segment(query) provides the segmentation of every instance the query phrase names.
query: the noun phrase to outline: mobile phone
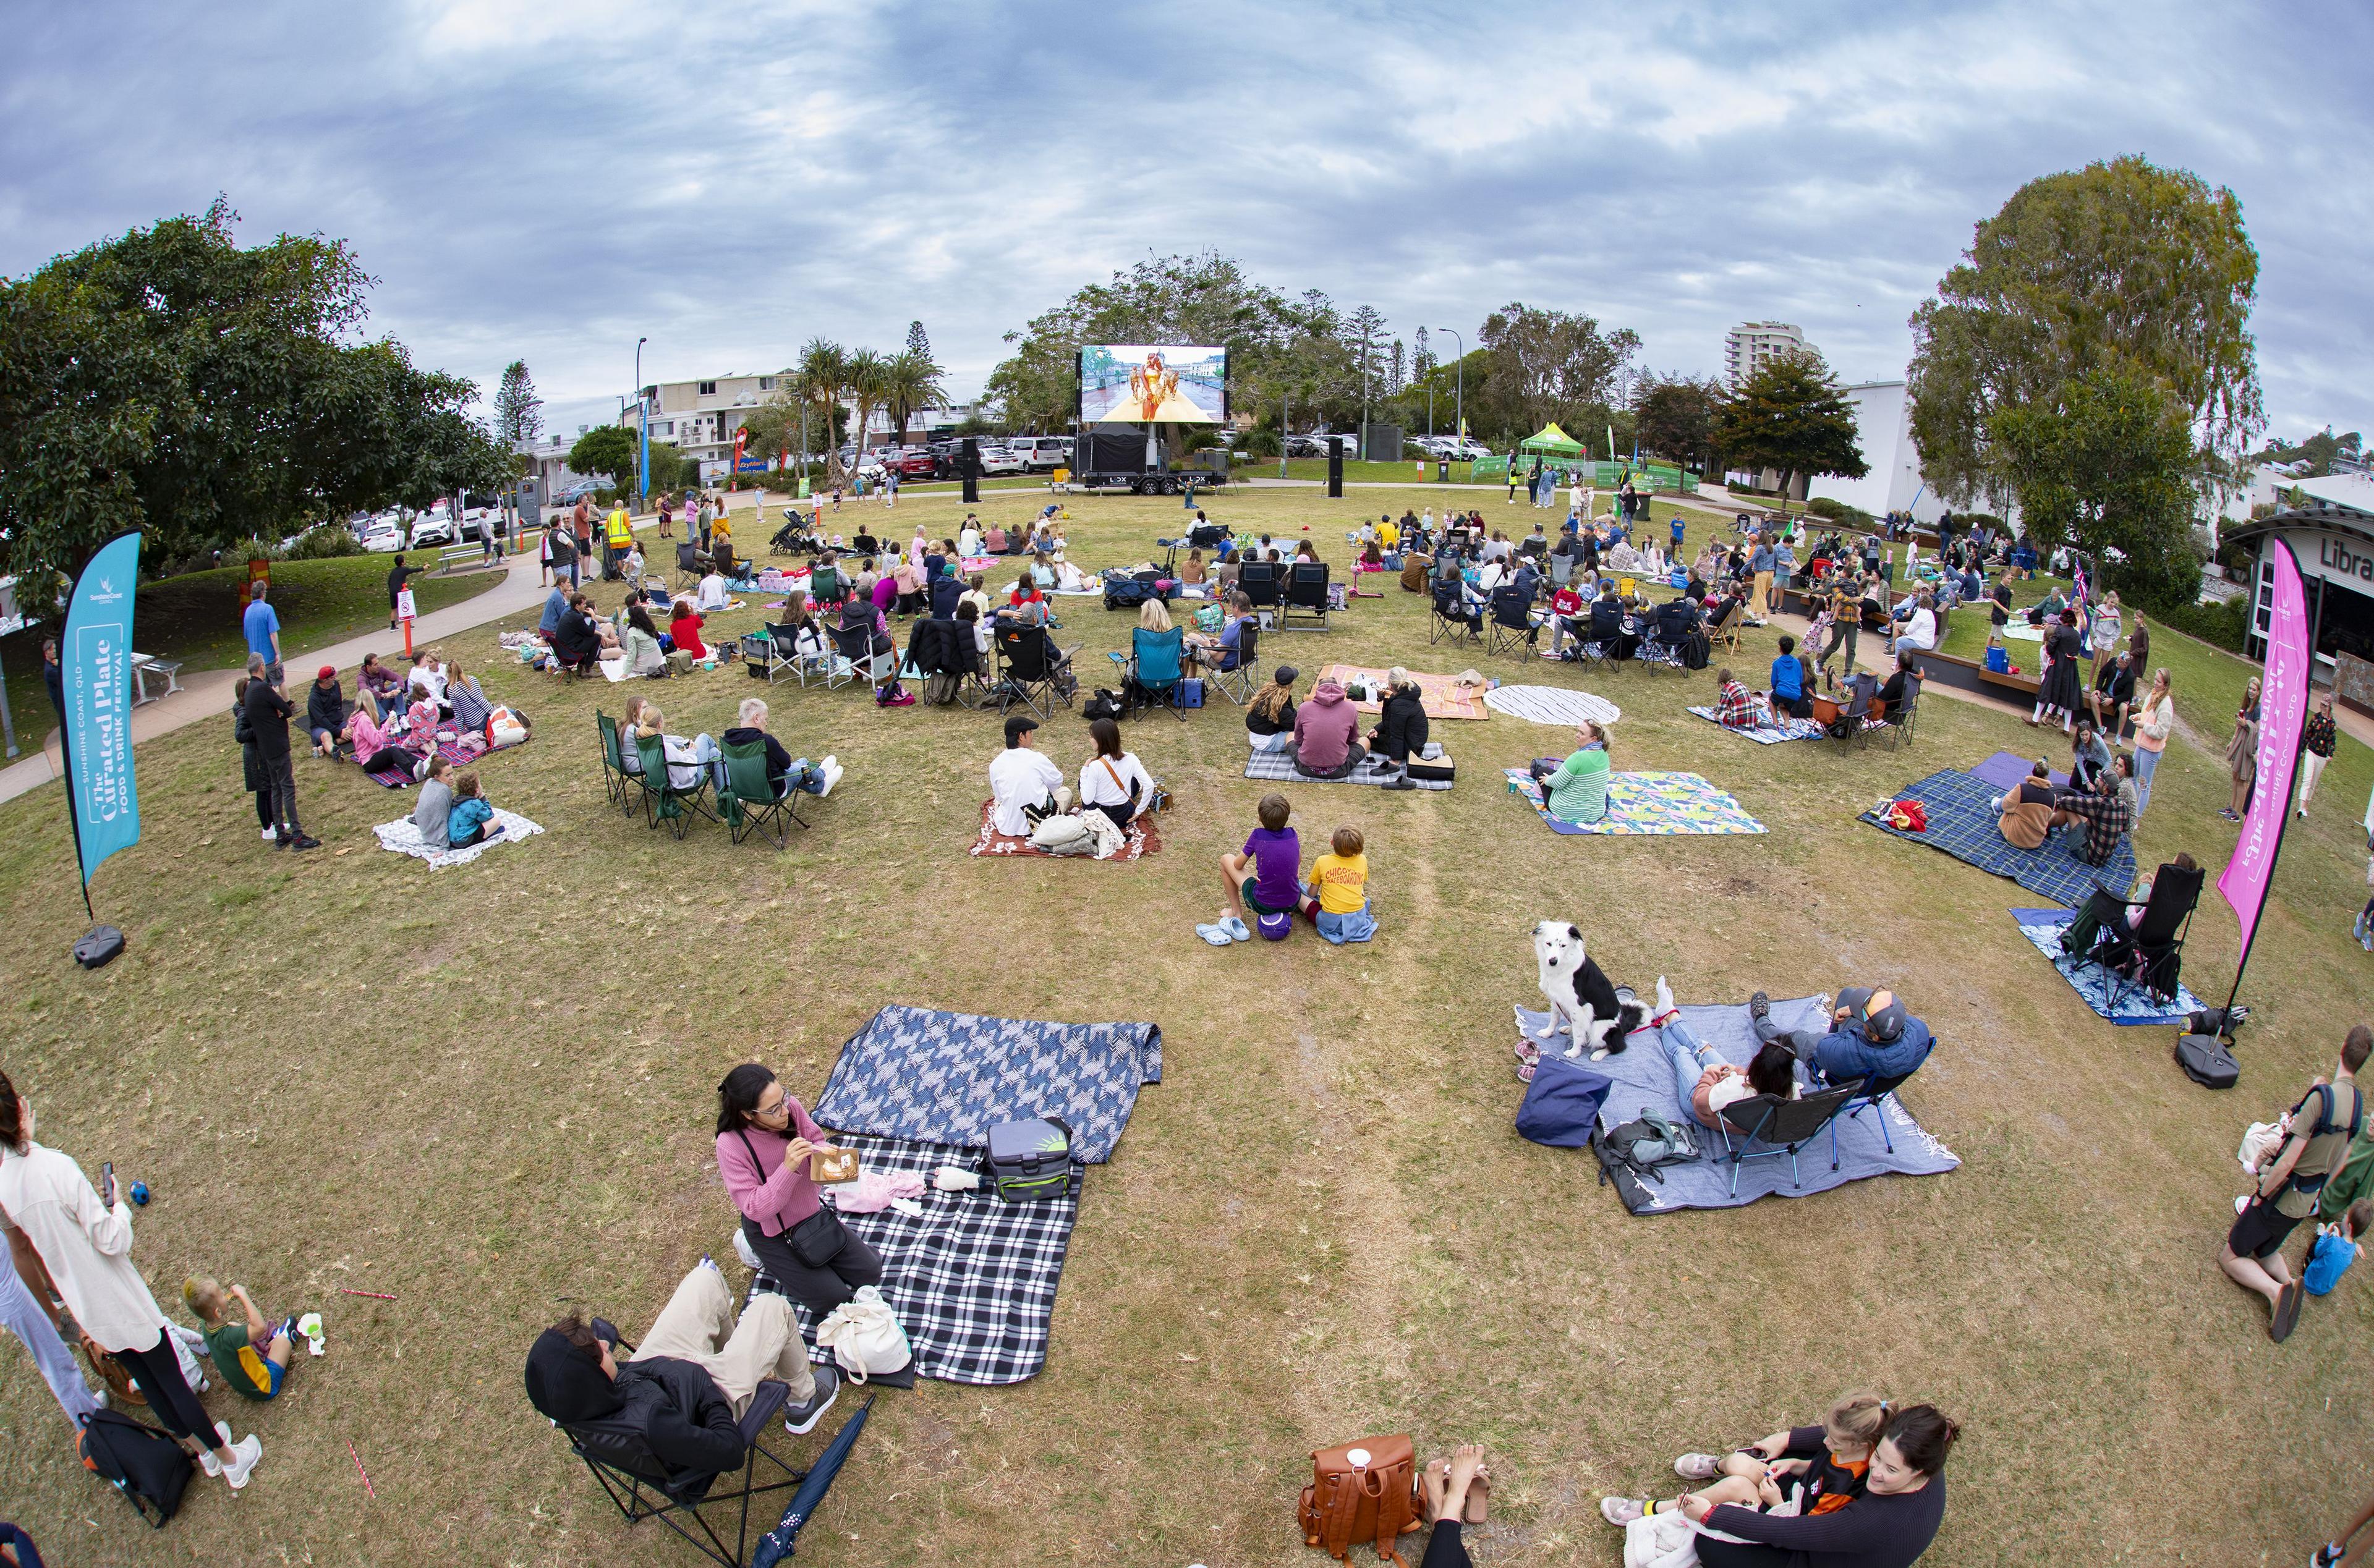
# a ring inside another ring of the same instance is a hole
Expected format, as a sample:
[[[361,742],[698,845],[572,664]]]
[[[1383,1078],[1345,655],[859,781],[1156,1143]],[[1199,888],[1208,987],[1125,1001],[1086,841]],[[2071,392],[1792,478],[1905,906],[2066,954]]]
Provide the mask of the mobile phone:
[[[103,1200],[108,1206],[112,1207],[116,1200],[115,1182],[112,1164],[111,1160],[102,1164],[101,1172],[101,1194]]]

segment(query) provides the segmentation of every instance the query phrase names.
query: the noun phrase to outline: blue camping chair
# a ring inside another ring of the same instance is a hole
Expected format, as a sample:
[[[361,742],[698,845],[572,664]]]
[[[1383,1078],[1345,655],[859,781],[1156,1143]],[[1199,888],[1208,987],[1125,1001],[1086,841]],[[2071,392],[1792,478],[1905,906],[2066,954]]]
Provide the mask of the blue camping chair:
[[[1121,668],[1125,703],[1151,707],[1167,707],[1180,721],[1185,722],[1185,712],[1178,705],[1180,683],[1182,677],[1183,631],[1176,626],[1167,632],[1153,632],[1141,627],[1132,628],[1132,651],[1126,656],[1115,651],[1108,654]]]
[[[1893,1153],[1892,1135],[1887,1127],[1881,1103],[1919,1071],[1917,1067],[1902,1074],[1878,1076],[1865,1081],[1861,1087],[1846,1103],[1844,1117],[1850,1120],[1856,1119],[1863,1108],[1875,1108],[1876,1120],[1883,1132],[1884,1143],[1888,1153]],[[1833,1171],[1839,1165],[1835,1117],[1831,1123]]]
[[[1720,1130],[1724,1143],[1722,1158],[1731,1165],[1730,1192],[1736,1197],[1740,1168],[1749,1159],[1786,1155],[1791,1161],[1792,1185],[1798,1185],[1798,1153],[1831,1127],[1849,1101],[1861,1094],[1864,1081],[1857,1080],[1795,1100],[1781,1101],[1761,1094],[1733,1102],[1722,1107]],[[1833,1135],[1833,1169],[1838,1165]]]

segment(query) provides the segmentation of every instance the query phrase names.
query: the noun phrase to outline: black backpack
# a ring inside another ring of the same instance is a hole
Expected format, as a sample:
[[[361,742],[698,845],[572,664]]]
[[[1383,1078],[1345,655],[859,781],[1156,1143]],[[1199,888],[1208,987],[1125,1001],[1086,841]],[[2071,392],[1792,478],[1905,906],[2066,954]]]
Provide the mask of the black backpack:
[[[159,1529],[176,1514],[194,1469],[193,1461],[168,1433],[104,1408],[88,1416],[77,1446],[87,1468],[115,1487],[152,1527]]]
[[[1695,1161],[1700,1157],[1694,1129],[1644,1109],[1641,1116],[1608,1130],[1600,1142],[1608,1156],[1638,1176],[1651,1176],[1661,1184],[1664,1181],[1659,1167]]]

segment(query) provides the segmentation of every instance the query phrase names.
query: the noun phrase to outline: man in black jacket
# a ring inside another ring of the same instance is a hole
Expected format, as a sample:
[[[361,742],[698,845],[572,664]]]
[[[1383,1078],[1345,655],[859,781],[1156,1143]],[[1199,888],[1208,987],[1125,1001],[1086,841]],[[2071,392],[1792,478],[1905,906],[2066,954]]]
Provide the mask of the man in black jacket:
[[[565,668],[573,669],[582,673],[593,666],[599,654],[599,633],[590,610],[590,601],[582,593],[572,596],[570,609],[563,614],[554,637],[553,650],[557,661]]]
[[[717,1267],[705,1258],[685,1278],[638,1350],[621,1362],[617,1342],[573,1313],[541,1334],[529,1352],[525,1375],[528,1397],[538,1412],[567,1426],[605,1420],[633,1428],[674,1477],[730,1471],[743,1465],[746,1449],[738,1424],[762,1379],[778,1379],[791,1386],[785,1425],[794,1435],[811,1430],[839,1392],[837,1372],[813,1366],[786,1297],[770,1292],[755,1295],[736,1321],[730,1293]]]
[[[243,709],[272,794],[276,833],[275,847],[300,850],[319,848],[319,841],[304,833],[297,819],[288,723],[296,710],[284,693],[266,680],[264,662],[261,655],[250,654]]]

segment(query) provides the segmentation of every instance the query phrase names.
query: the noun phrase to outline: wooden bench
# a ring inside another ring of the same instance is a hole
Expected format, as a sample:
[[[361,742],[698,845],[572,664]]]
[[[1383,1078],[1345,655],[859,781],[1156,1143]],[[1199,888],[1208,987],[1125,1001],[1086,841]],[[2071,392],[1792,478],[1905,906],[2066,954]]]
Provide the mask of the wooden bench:
[[[441,550],[437,573],[443,576],[463,568],[476,567],[482,564],[491,567],[496,563],[485,560],[484,545],[476,544],[451,545]]]
[[[1961,656],[1914,649],[1913,657],[1925,679],[1933,679],[1952,687],[2032,705],[2040,687],[2039,676],[2004,673],[1989,671],[1982,663]]]

